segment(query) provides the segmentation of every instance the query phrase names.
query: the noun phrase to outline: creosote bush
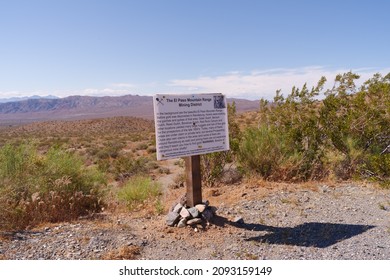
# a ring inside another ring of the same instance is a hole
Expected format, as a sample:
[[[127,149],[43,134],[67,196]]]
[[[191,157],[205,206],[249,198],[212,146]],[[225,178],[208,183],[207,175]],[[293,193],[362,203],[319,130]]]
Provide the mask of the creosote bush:
[[[45,154],[39,154],[34,145],[23,144],[15,146],[7,144],[0,149],[0,209],[0,229],[21,229],[44,222],[56,222],[70,220],[89,213],[99,211],[103,205],[102,196],[102,188],[105,184],[105,179],[102,173],[93,168],[85,168],[82,161],[78,156],[55,147],[50,148]]]
[[[298,173],[300,163],[302,162],[302,158],[292,150],[293,147],[289,144],[285,137],[272,127],[262,126],[256,129],[250,128],[245,131],[239,153],[239,159],[242,164],[247,170],[251,170],[261,175],[263,178],[277,180],[283,180],[290,179]]]
[[[272,104],[263,98],[260,102],[259,117],[260,121],[257,129],[247,129],[239,146],[238,157],[243,168],[248,172],[257,173],[268,179],[283,180],[303,180],[332,178],[337,179],[366,178],[378,181],[385,186],[389,186],[390,178],[390,74],[383,76],[376,74],[358,89],[354,81],[360,77],[352,72],[336,75],[334,85],[330,90],[322,91],[326,80],[323,76],[316,86],[309,90],[305,84],[301,89],[294,87],[289,95],[285,98],[278,90]],[[326,96],[323,100],[318,100],[320,95]]]
[[[242,135],[239,127],[237,121],[236,106],[234,102],[232,104],[228,104],[228,119],[230,150],[228,151],[218,152],[207,154],[201,156],[201,167],[202,181],[205,186],[214,186],[218,184],[220,179],[223,174],[224,169],[226,165],[235,161]]]

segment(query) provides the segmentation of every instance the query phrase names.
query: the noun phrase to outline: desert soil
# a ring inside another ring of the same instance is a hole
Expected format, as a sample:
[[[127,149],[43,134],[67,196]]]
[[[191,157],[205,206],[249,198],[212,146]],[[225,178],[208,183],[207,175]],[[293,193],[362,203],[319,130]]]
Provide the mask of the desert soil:
[[[280,184],[253,180],[234,185],[223,185],[216,188],[203,188],[203,197],[209,200],[211,205],[218,208],[217,215],[210,224],[204,223],[195,227],[177,228],[165,226],[165,215],[172,203],[185,193],[185,188],[170,188],[176,176],[180,171],[180,167],[170,162],[166,162],[172,173],[162,175],[158,180],[163,183],[165,190],[166,209],[164,214],[158,215],[142,211],[131,213],[124,212],[116,213],[104,212],[69,223],[48,224],[29,230],[17,232],[3,232],[0,236],[0,259],[201,259],[390,259],[390,191],[367,184],[348,182],[333,184],[328,183]]]

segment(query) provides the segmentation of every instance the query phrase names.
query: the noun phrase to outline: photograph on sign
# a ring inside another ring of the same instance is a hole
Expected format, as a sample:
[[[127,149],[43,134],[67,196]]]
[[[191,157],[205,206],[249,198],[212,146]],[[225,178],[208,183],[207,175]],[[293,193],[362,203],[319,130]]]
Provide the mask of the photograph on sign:
[[[229,150],[229,141],[226,97],[218,92],[213,94],[194,94],[188,95],[158,94],[153,97],[156,137],[157,159],[160,160],[204,154],[213,152]]]

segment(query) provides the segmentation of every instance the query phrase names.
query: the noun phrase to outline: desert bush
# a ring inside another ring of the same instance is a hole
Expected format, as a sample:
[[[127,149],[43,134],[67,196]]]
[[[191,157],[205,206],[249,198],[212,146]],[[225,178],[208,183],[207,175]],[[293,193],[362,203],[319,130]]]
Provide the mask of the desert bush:
[[[144,142],[141,142],[137,144],[135,148],[136,151],[143,150],[147,150],[149,146],[148,145],[148,144]]]
[[[112,171],[114,175],[116,180],[122,180],[138,174],[144,173],[148,171],[149,164],[148,164],[150,160],[148,158],[144,157],[135,158],[134,156],[127,154],[121,154],[116,160],[112,162],[112,166],[113,170]]]
[[[206,186],[210,187],[214,186],[219,183],[219,179],[220,179],[228,158],[228,152],[218,152],[202,155],[201,155],[200,159],[201,165],[201,169],[202,183]]]
[[[278,90],[272,104],[262,98],[260,102],[259,118],[260,122],[257,129],[247,132],[245,142],[240,147],[239,153],[242,165],[248,169],[256,172],[267,178],[293,180],[304,180],[318,177],[320,172],[322,151],[323,134],[318,120],[319,112],[318,113],[319,102],[315,99],[320,93],[326,80],[325,78],[321,78],[316,87],[309,90],[305,84],[301,89],[294,87],[291,93],[285,98]],[[251,151],[256,160],[249,165],[245,162],[250,156]],[[265,153],[261,156],[257,153]],[[258,148],[258,152],[254,151]]]
[[[357,176],[374,179],[388,184],[389,179],[388,157],[390,150],[390,74],[383,77],[377,73],[358,89],[354,81],[360,77],[352,72],[336,75],[334,86],[329,90],[323,92],[323,86],[326,81],[325,77],[321,78],[317,85],[310,90],[304,85],[301,89],[294,87],[289,95],[285,98],[278,90],[272,104],[264,99],[260,100],[259,124],[257,129],[248,128],[244,135],[244,139],[240,146],[239,157],[242,166],[250,172],[256,172],[267,178],[280,178],[282,173],[284,178],[298,180],[319,179],[327,177],[334,177],[338,179],[349,179]],[[326,97],[322,100],[317,99],[320,94]]]
[[[320,112],[321,116],[320,121],[329,140],[332,148],[343,154],[345,158],[342,163],[343,169],[349,171],[346,177],[356,176],[378,180],[383,183],[388,184],[390,175],[387,163],[389,157],[390,133],[390,73],[384,77],[376,73],[372,78],[365,82],[361,88],[357,89],[354,81],[360,77],[350,72],[336,76],[334,87],[327,92]]]
[[[156,147],[154,146],[148,146],[146,150],[148,154],[151,154],[156,153]]]
[[[134,210],[138,207],[141,206],[148,201],[156,200],[161,193],[161,186],[156,182],[154,182],[149,178],[141,176],[134,176],[126,183],[124,185],[118,192],[118,199],[124,203],[128,208],[130,210]],[[158,203],[158,201],[154,203]]]
[[[120,152],[124,147],[125,146],[124,144],[117,141],[109,141],[104,144],[104,147],[100,148],[96,151],[96,155],[99,159],[116,158],[117,158],[120,153]]]
[[[101,187],[105,184],[105,179],[102,173],[93,168],[85,168],[80,158],[59,148],[50,148],[46,154],[39,154],[35,146],[31,145],[20,145],[16,146],[6,145],[0,149],[0,204],[0,208],[5,210],[0,212],[1,229],[20,229],[43,222],[55,222],[69,220],[96,211],[100,211],[103,204]]]
[[[268,179],[281,180],[290,180],[296,176],[299,171],[299,166],[302,161],[302,157],[295,151],[293,146],[289,142],[287,137],[279,132],[274,128],[263,125],[258,128],[251,128],[247,129],[244,135],[240,146],[239,157],[239,161],[244,170],[251,172],[253,171]]]
[[[213,186],[219,183],[221,177],[225,168],[226,164],[231,163],[235,160],[239,148],[239,144],[241,139],[241,132],[239,127],[237,121],[236,107],[234,101],[232,104],[228,104],[228,119],[230,150],[228,151],[219,152],[207,154],[201,156],[201,167],[202,181],[205,186]]]

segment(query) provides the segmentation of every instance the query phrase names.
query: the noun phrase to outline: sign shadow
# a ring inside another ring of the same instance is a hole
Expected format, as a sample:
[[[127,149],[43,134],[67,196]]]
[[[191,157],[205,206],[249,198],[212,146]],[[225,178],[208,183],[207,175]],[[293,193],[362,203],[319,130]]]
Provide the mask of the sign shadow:
[[[238,223],[232,222],[225,218],[220,216],[215,216],[213,222],[215,225],[223,227],[226,224],[251,231],[263,232],[261,233],[263,234],[245,239],[245,241],[253,241],[261,243],[285,245],[292,245],[306,247],[326,248],[344,240],[348,239],[363,233],[375,227],[371,225],[340,224],[334,223],[328,223],[310,222],[301,224],[294,227],[276,227],[258,224]]]

